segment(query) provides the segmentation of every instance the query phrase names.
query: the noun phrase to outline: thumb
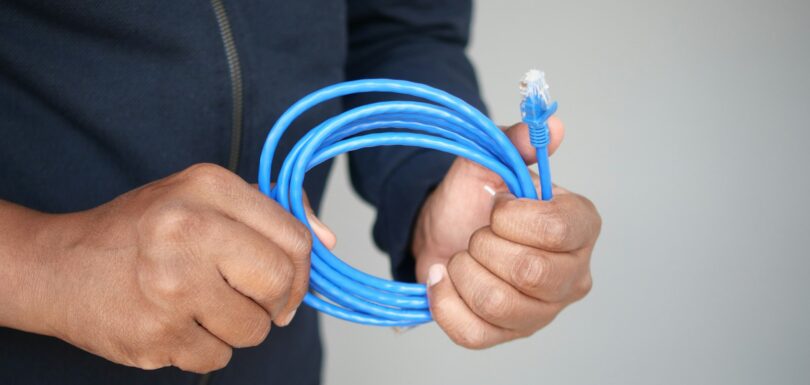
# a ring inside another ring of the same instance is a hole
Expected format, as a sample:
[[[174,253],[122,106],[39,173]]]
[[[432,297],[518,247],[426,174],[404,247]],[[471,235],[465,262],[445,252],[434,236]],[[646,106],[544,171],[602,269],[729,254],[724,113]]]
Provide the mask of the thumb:
[[[333,251],[337,241],[336,236],[332,230],[322,222],[320,220],[315,214],[311,206],[306,193],[303,196],[305,210],[307,215],[307,218],[315,234],[324,246]]]
[[[307,218],[314,232],[324,246],[331,250],[333,250],[336,244],[336,236],[332,230],[322,222],[321,222],[312,209],[306,193],[305,191],[303,195],[304,206],[307,216]],[[258,189],[258,184],[252,184],[252,186]],[[275,184],[273,183],[271,187]]]
[[[431,315],[442,330],[456,343],[467,348],[480,349],[488,347],[500,342],[516,338],[510,335],[514,332],[499,328],[482,319],[473,312],[459,293],[449,276],[446,266],[439,264],[431,266],[427,283],[427,291]]]
[[[527,165],[536,164],[536,151],[530,142],[528,130],[528,126],[524,123],[519,123],[505,129],[505,133],[518,150]],[[553,154],[559,147],[564,137],[564,126],[561,120],[555,116],[551,116],[548,120],[550,139],[548,146],[549,155]]]
[[[508,191],[501,192],[497,192],[493,197],[493,210],[494,210],[506,204],[510,201],[517,199],[515,195]]]

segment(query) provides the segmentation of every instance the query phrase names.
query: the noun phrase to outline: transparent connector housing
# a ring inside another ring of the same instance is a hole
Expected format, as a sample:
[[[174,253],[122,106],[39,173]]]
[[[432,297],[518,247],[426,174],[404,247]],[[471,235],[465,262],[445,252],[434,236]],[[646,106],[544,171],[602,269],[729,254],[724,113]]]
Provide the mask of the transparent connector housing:
[[[524,99],[533,97],[534,96],[539,96],[547,107],[551,104],[551,100],[549,92],[549,87],[546,81],[544,72],[534,69],[527,72],[523,77],[520,83],[520,91]]]

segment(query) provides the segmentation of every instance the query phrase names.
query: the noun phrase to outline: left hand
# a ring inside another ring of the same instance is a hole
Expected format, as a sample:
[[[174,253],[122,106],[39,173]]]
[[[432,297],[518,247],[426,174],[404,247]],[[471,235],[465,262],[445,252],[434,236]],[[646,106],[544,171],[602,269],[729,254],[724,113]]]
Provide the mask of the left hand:
[[[547,202],[515,198],[496,174],[466,159],[459,158],[454,163],[444,180],[428,198],[418,217],[412,247],[416,260],[417,279],[427,283],[431,313],[438,324],[454,342],[467,348],[482,349],[517,338],[528,336],[550,323],[564,307],[584,297],[591,289],[590,257],[601,227],[601,219],[594,206],[588,199],[555,186],[553,199]],[[518,123],[505,131],[528,164],[535,161],[534,149],[528,141],[527,126]],[[561,120],[553,117],[549,121],[551,133],[550,153],[556,150],[562,141],[564,130]],[[494,197],[485,188],[498,192]],[[533,174],[537,186],[537,176]]]

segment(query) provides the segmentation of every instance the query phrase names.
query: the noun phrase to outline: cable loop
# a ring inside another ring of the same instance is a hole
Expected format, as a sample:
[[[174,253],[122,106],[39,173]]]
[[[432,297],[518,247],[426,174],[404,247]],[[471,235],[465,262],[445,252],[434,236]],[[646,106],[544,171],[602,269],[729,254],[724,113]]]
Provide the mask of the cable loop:
[[[370,79],[346,82],[326,87],[299,100],[282,115],[271,129],[263,147],[259,169],[259,185],[262,192],[272,198],[312,230],[304,210],[302,187],[306,171],[327,160],[346,152],[374,146],[417,146],[455,154],[481,164],[501,176],[512,193],[519,197],[537,199],[537,194],[528,170],[519,153],[501,130],[481,112],[465,102],[443,91],[424,85],[407,81],[384,79]],[[373,276],[358,270],[342,261],[323,245],[317,237],[313,237],[310,291],[303,301],[317,310],[348,321],[375,326],[408,326],[429,322],[431,318],[426,297],[426,287],[421,284],[397,282]],[[409,101],[380,102],[354,108],[324,121],[305,135],[293,148],[283,162],[274,189],[270,188],[272,160],[280,139],[292,122],[304,112],[322,102],[352,94],[367,92],[395,93],[420,98],[432,103]]]

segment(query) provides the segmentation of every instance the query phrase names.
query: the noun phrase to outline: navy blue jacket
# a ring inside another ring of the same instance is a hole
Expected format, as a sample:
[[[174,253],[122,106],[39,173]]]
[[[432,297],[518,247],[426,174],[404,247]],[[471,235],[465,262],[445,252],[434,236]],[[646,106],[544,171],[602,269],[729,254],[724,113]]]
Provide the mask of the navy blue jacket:
[[[0,199],[47,212],[69,212],[93,208],[129,190],[203,161],[224,165],[250,182],[255,182],[261,145],[270,127],[285,108],[304,95],[323,86],[349,79],[380,77],[406,79],[434,85],[482,107],[472,67],[463,52],[468,40],[471,6],[466,0],[377,1],[203,0],[182,1],[0,0]],[[171,368],[148,371],[117,365],[53,338],[0,328],[0,384],[248,384],[318,384],[320,379],[321,355],[317,315],[303,306],[290,327],[273,329],[266,342],[254,348],[236,350],[228,367],[205,377]],[[362,150],[350,155],[351,178],[358,193],[378,209],[373,233],[376,243],[391,256],[394,275],[401,280],[413,279],[413,264],[408,248],[411,227],[423,199],[444,175],[453,157],[421,149],[394,147]],[[278,156],[282,156],[309,127],[346,109],[381,99],[387,95],[362,95],[327,104],[299,120],[282,142]],[[330,165],[326,164],[307,174],[306,189],[317,211]]]

